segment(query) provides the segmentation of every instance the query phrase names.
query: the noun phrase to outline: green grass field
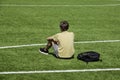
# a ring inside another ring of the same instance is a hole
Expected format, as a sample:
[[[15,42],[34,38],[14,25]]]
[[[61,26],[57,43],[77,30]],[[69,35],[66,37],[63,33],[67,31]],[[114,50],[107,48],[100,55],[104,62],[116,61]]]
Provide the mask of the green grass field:
[[[30,44],[39,44],[46,43],[46,38],[59,32],[60,32],[59,26],[59,22],[62,20],[66,20],[70,23],[70,27],[69,31],[73,31],[75,34],[75,42],[86,41],[116,40],[120,40],[120,5],[114,5],[116,4],[120,4],[120,0],[65,0],[26,0],[0,0],[0,47],[7,46],[25,45]],[[75,44],[75,58],[70,60],[65,60],[57,59],[50,55],[47,56],[39,53],[38,49],[44,46],[38,46],[26,47],[16,48],[0,49],[0,72],[5,72],[5,71],[9,72],[14,71],[31,71],[54,70],[80,70],[84,69],[109,68],[120,68],[120,42],[113,42],[109,43],[99,43]],[[60,73],[51,73],[29,74],[0,74],[0,80],[120,80],[120,71],[109,71],[101,72],[103,71],[99,72],[82,72]],[[96,51],[100,53],[103,60],[103,62],[95,62],[87,64],[85,62],[79,61],[76,58],[78,54],[79,53],[87,51],[92,51]],[[73,5],[87,5],[85,6],[71,6]],[[68,6],[56,6],[58,5],[70,5]],[[54,6],[45,6],[46,5],[56,5]],[[95,5],[104,5],[102,6],[94,6]],[[49,52],[53,52],[52,48]],[[11,5],[19,5],[17,6],[10,6]],[[108,5],[111,4],[115,4],[111,6]],[[26,5],[32,5],[30,6],[25,6]],[[5,6],[6,3],[8,6]],[[39,5],[43,5],[43,6],[39,6]]]

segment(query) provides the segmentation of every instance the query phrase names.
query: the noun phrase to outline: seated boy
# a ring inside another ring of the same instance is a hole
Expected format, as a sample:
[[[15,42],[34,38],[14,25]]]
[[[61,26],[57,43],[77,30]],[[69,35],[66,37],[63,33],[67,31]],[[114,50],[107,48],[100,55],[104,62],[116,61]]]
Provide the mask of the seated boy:
[[[69,32],[67,31],[69,28],[69,23],[66,21],[61,21],[60,23],[60,27],[61,33],[58,33],[52,36],[47,38],[48,43],[47,43],[46,47],[42,48],[41,47],[39,51],[44,54],[48,55],[49,53],[49,51],[48,51],[50,47],[51,49],[52,45],[54,49],[54,53],[57,58],[60,58],[65,59],[63,58],[67,59],[65,58],[70,59],[74,57],[74,33],[73,32]]]

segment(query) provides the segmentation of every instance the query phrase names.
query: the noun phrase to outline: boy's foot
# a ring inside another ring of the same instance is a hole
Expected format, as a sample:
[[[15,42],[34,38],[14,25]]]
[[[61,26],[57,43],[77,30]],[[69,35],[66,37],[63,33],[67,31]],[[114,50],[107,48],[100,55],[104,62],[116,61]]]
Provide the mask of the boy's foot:
[[[44,49],[46,48],[41,48],[40,47],[39,52],[43,54],[48,55],[49,52],[47,52],[49,51]]]

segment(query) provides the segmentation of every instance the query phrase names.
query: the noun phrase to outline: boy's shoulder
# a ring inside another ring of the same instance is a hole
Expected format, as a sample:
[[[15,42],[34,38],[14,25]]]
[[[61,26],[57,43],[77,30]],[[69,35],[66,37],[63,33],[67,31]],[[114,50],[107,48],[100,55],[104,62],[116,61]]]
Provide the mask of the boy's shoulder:
[[[68,34],[74,34],[74,32],[64,31],[66,32],[62,32],[55,34],[58,35],[63,35],[67,33]]]
[[[73,32],[69,32],[67,33],[74,34],[74,32]]]

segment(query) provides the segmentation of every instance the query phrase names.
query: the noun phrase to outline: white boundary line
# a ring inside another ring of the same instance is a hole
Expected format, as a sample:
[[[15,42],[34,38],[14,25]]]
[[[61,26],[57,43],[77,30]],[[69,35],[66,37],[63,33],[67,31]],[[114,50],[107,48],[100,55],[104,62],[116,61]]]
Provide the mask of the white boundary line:
[[[90,7],[94,6],[92,7],[97,6],[102,6],[100,7],[104,6],[102,7],[107,6],[120,6],[120,4],[103,4],[99,5],[101,4],[96,5],[98,4],[90,5],[34,5],[36,4],[32,5],[28,4],[29,5],[25,4],[27,5],[17,4],[0,4],[0,6],[5,7],[88,7],[92,6]]]
[[[91,43],[111,43],[116,42],[120,42],[120,40],[100,40],[102,41],[98,40],[100,41],[87,41],[75,42],[73,42],[79,44],[82,43],[80,44],[88,43],[86,44]]]
[[[109,43],[120,42],[120,40],[102,40],[100,41],[85,41],[73,42],[76,44],[84,44],[87,43],[85,44],[94,43]],[[0,47],[0,49],[15,48],[25,47],[34,46],[38,46],[47,45],[44,43],[42,44],[30,44],[22,45],[10,46],[6,46]]]
[[[16,71],[4,72],[0,72],[1,75],[8,74],[33,74],[40,73],[38,74],[43,73],[62,73],[75,72],[96,72],[109,71],[120,71],[120,68],[108,68],[104,69],[88,69],[74,70],[49,70],[35,71]]]
[[[28,44],[24,45],[20,45],[12,46],[8,46],[0,47],[0,49],[4,49],[11,48],[16,48],[25,47],[34,46],[38,46],[47,45],[45,44]]]

